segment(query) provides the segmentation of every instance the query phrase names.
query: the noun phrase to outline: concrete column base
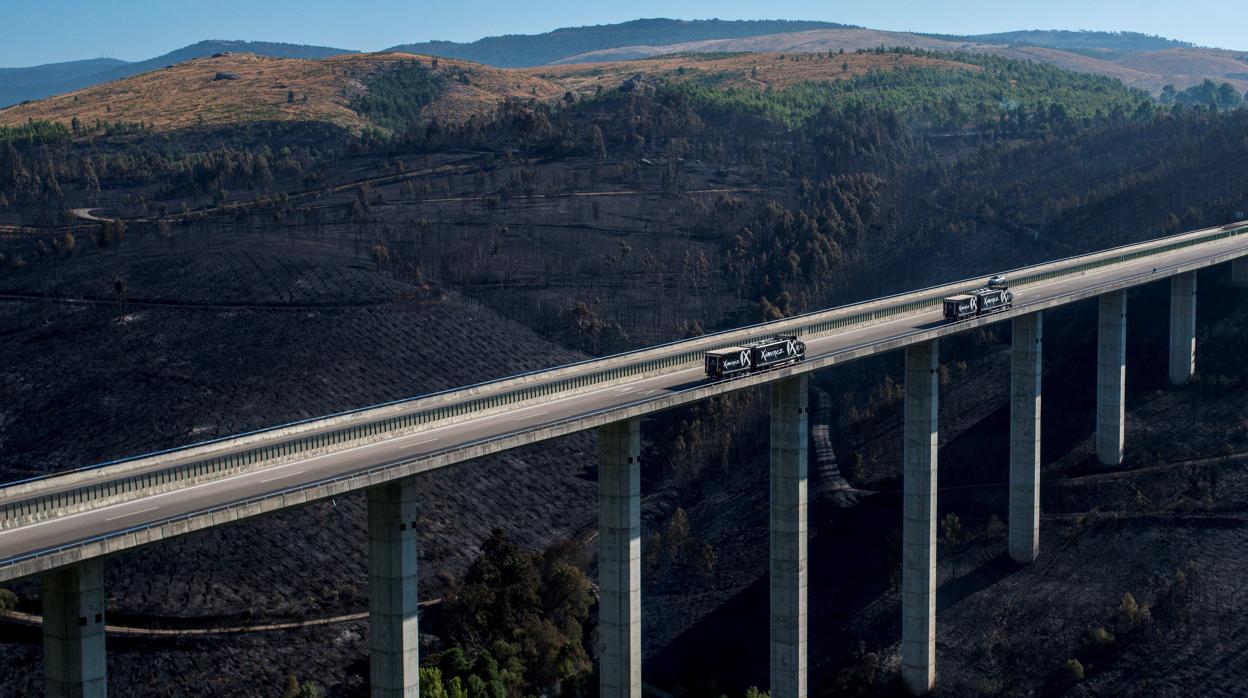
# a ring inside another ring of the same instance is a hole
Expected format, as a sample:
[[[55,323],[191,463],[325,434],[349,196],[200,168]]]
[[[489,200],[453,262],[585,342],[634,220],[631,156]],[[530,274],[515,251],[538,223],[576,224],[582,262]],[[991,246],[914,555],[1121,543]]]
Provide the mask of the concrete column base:
[[[1011,408],[1008,537],[1008,546],[1011,559],[1027,564],[1037,558],[1039,547],[1039,491],[1040,469],[1042,349],[1043,316],[1039,312],[1013,319],[1011,366]]]
[[[408,478],[370,488],[368,492],[370,689],[372,698],[419,698],[419,653],[417,543],[416,538],[417,516],[416,479]]]
[[[600,616],[599,622],[600,652],[600,698],[641,698],[641,591],[640,568],[641,547],[640,524],[640,419],[633,418],[598,428],[600,505],[599,556]]]
[[[902,615],[901,669],[903,681],[912,694],[927,694],[935,685],[936,545],[938,412],[939,373],[937,341],[906,348],[905,375],[903,468]]]
[[[808,377],[804,374],[771,384],[770,471],[770,692],[771,698],[803,698],[807,697],[808,606],[807,573],[808,524],[807,507],[808,485]]]
[[[1125,386],[1126,370],[1125,359],[1126,337],[1126,291],[1117,291],[1099,296],[1098,356],[1096,426],[1096,451],[1099,462],[1105,465],[1117,465],[1122,462],[1125,430]]]
[[[101,698],[107,695],[104,606],[102,570],[102,559],[96,558],[46,574],[42,580],[44,670],[45,674],[45,695],[49,698]]]

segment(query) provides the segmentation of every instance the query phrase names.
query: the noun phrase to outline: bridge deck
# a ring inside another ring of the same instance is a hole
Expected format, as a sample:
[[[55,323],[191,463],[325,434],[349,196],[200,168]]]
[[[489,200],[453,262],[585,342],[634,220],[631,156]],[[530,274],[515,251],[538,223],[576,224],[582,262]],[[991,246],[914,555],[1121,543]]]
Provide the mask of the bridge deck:
[[[658,411],[720,393],[767,382],[796,373],[809,371],[1043,309],[1088,298],[1107,291],[1137,286],[1248,254],[1248,235],[1218,240],[1026,286],[1016,292],[1015,309],[992,317],[952,324],[944,323],[939,310],[925,311],[806,340],[808,360],[802,365],[718,384],[705,379],[701,366],[629,381],[513,409],[509,411],[430,428],[406,435],[262,468],[258,470],[25,525],[0,532],[0,582],[157,539],[163,536],[82,547],[83,541],[154,524],[242,501],[303,487],[351,473],[400,464],[486,439],[495,439],[496,451],[590,427],[615,419]],[[341,487],[309,488],[298,504],[377,482],[376,478]],[[171,529],[165,535],[172,535],[262,512],[254,509],[237,516],[205,519],[200,525]],[[450,454],[428,467],[437,467],[480,455],[466,450],[460,458]],[[426,469],[417,467],[378,475],[383,480]],[[561,423],[561,429],[534,433],[535,428]],[[510,441],[501,437],[528,434]],[[292,505],[284,502],[265,511]],[[54,554],[43,552],[68,547]]]

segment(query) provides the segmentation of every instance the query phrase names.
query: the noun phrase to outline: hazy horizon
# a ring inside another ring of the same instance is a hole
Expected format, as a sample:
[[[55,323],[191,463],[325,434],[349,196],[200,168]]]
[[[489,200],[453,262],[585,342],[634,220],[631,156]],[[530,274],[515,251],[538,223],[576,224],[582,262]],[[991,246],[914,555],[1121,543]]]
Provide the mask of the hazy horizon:
[[[644,18],[701,19],[783,19],[835,22],[882,30],[953,34],[978,34],[1037,29],[1139,32],[1229,50],[1248,50],[1248,37],[1240,29],[1248,20],[1248,4],[1221,0],[1196,0],[1180,6],[1151,0],[1091,3],[1062,0],[1005,5],[984,0],[957,0],[938,4],[885,0],[864,6],[840,6],[806,0],[762,4],[734,0],[713,3],[700,0],[684,3],[676,13],[670,4],[643,0],[621,7],[555,1],[518,4],[486,0],[466,12],[455,6],[423,6],[393,0],[369,0],[349,5],[321,0],[309,0],[294,14],[284,3],[223,0],[217,3],[171,10],[140,0],[120,0],[106,5],[83,2],[28,4],[19,10],[11,0],[4,0],[6,23],[0,30],[0,67],[14,68],[101,57],[137,62],[207,39],[263,41],[374,51],[400,44],[437,40],[464,42],[505,34],[540,34],[557,28],[618,23]]]

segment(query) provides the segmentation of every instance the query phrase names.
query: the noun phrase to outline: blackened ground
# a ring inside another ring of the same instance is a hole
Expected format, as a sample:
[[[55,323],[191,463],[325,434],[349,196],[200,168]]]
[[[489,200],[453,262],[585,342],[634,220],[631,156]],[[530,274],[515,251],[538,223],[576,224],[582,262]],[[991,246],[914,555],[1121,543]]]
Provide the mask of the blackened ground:
[[[91,252],[27,279],[30,291],[105,300],[94,302],[0,300],[0,391],[0,469],[8,480],[467,384],[582,358],[480,305],[400,283],[333,245],[310,241],[256,245],[220,235],[208,249],[152,241],[123,252]],[[332,616],[366,610],[365,501],[359,493],[139,549],[105,561],[109,621],[140,626],[205,627]],[[422,476],[421,596],[435,599],[478,553],[477,544],[497,527],[528,549],[584,535],[596,522],[593,435],[577,435]],[[351,671],[364,658],[363,628],[359,624],[303,631],[191,640],[109,640],[110,685],[115,695],[271,695],[288,672],[338,691],[354,686]],[[18,626],[0,626],[0,695],[37,694],[41,679],[39,638]],[[11,586],[27,610],[37,612],[38,582],[31,579]],[[108,299],[118,273],[129,281],[122,302]],[[214,284],[217,294],[195,295]]]
[[[998,345],[973,339],[942,344],[941,359],[950,379],[942,386],[939,517],[957,513],[964,531],[958,541],[939,541],[937,644],[938,695],[1238,695],[1248,672],[1248,601],[1238,589],[1248,570],[1248,426],[1241,336],[1248,319],[1248,293],[1227,287],[1223,269],[1200,276],[1201,302],[1198,317],[1198,380],[1185,388],[1165,385],[1168,288],[1164,283],[1132,294],[1129,322],[1127,456],[1120,468],[1097,467],[1092,454],[1096,303],[1046,314],[1041,557],[1033,565],[1015,565],[1006,554],[1008,411],[1008,327],[998,326]],[[733,694],[768,683],[767,472],[765,454],[727,470],[715,481],[718,492],[690,508],[691,533],[715,546],[720,561],[711,579],[646,580],[643,633],[647,682],[685,696]],[[900,414],[896,405],[873,420],[870,435],[841,432],[839,457],[856,447],[876,453],[877,462],[851,482],[862,490],[859,505],[839,511],[813,510],[809,553],[811,690],[813,695],[900,695],[897,652],[900,635]],[[1126,592],[1151,609],[1151,620],[1129,629],[1121,609]],[[1110,646],[1092,650],[1086,638],[1097,627],[1115,636]],[[1065,663],[1075,658],[1085,666],[1082,684],[1069,679]],[[896,362],[881,361],[871,369],[898,378]]]

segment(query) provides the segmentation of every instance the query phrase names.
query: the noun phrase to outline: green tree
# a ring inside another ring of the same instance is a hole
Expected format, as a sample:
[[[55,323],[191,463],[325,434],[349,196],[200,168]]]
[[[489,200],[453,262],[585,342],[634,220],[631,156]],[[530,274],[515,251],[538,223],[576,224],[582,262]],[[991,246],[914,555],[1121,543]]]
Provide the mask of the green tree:
[[[601,128],[595,123],[591,128],[590,132],[592,145],[594,153],[598,160],[605,160],[607,156],[607,151],[603,134]]]
[[[1230,83],[1222,82],[1217,89],[1217,100],[1218,108],[1224,110],[1234,109],[1240,106],[1241,102],[1241,96]]]
[[[589,670],[591,665],[582,640],[591,597],[589,581],[581,570],[586,564],[582,547],[574,542],[554,546],[539,554],[525,552],[506,539],[502,531],[495,531],[482,545],[482,554],[470,567],[461,586],[453,591],[444,606],[449,637],[476,656],[471,675],[520,691],[539,692]],[[469,695],[473,693],[472,679],[466,678]],[[454,655],[449,659],[443,661],[462,663]]]
[[[447,677],[457,677],[466,676],[471,670],[471,665],[462,649],[458,647],[454,647],[442,653],[439,663],[439,666],[443,674]]]
[[[419,687],[421,698],[448,698],[448,693],[445,688],[443,681],[441,669],[434,667],[423,667],[419,669]]]
[[[468,698],[506,698],[506,691],[504,690],[500,693],[496,693],[495,684],[499,684],[496,680],[488,682],[477,675],[473,674],[468,678],[467,685],[467,694]]]

